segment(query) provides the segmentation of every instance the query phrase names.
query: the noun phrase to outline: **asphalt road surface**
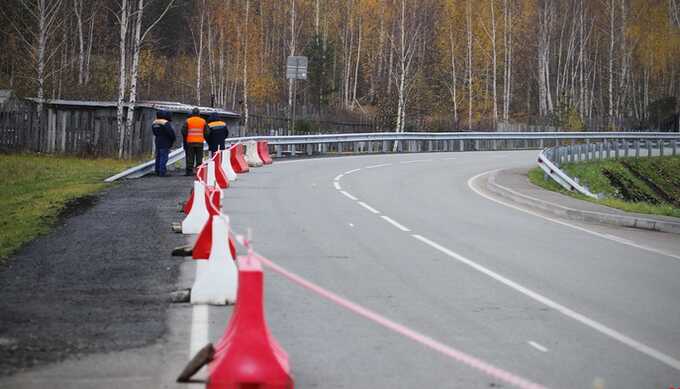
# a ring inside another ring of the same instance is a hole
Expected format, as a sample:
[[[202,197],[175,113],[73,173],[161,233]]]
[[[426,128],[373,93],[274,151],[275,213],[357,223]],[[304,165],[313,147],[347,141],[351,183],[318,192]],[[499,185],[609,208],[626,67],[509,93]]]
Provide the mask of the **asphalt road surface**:
[[[536,151],[379,155],[278,162],[243,175],[224,193],[227,209],[237,233],[252,227],[255,250],[288,270],[413,331],[540,385],[558,388],[665,388],[680,385],[680,240],[676,235],[578,223],[527,210],[490,195],[485,189],[484,173],[498,168],[529,166],[535,161]],[[265,271],[266,315],[272,332],[289,354],[297,388],[481,388],[510,386],[433,349],[338,306],[270,271]],[[172,387],[173,374],[196,348],[221,336],[232,308],[224,307],[197,308],[187,304],[170,309],[166,319],[168,331],[157,354],[146,352],[150,359],[166,361],[142,386]],[[37,376],[49,376],[44,372],[29,372],[9,382],[11,386],[30,387]],[[177,287],[190,286],[194,263],[185,261]],[[112,386],[123,381],[127,373],[113,374],[106,385],[91,375],[88,386]],[[91,363],[70,364],[61,371],[73,375],[93,369]]]

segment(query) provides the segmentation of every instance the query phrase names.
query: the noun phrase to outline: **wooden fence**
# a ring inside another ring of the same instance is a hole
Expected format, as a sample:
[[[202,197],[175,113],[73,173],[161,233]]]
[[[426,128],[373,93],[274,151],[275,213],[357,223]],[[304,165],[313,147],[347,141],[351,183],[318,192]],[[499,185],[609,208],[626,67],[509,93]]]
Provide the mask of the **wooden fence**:
[[[111,115],[108,110],[48,109],[42,113],[30,111],[0,112],[0,150],[7,152],[22,152],[22,151],[71,154],[93,156],[117,156],[119,148],[119,133],[116,123],[115,115]],[[127,137],[124,147],[126,155],[138,155],[152,152],[152,135],[141,129],[145,113],[140,111],[131,132]]]

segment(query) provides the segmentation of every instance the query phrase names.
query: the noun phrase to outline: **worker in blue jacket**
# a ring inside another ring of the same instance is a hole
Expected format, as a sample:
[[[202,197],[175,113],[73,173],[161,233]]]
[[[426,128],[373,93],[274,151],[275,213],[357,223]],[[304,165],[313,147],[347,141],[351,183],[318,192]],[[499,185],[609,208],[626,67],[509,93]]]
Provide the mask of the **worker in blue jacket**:
[[[208,119],[208,126],[210,130],[207,138],[207,142],[212,156],[218,149],[223,150],[225,149],[225,140],[228,136],[228,131],[227,124],[219,118],[218,114],[212,113]]]
[[[168,111],[161,110],[156,111],[156,118],[152,125],[152,130],[155,137],[156,156],[155,161],[155,172],[158,176],[163,177],[166,175],[166,167],[170,148],[172,147],[176,139],[176,135],[171,123],[171,115]]]

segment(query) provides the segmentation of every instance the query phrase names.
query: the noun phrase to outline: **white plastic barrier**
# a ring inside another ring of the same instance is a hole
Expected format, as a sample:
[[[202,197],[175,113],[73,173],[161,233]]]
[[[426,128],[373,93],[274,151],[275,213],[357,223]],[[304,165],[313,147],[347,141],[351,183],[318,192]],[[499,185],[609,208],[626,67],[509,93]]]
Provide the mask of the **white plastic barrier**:
[[[206,201],[205,187],[198,181],[194,181],[193,203],[190,211],[182,222],[182,234],[199,234],[209,217]]]
[[[206,185],[212,187],[216,186],[215,165],[214,160],[210,159],[206,162]]]
[[[236,298],[238,282],[238,270],[230,252],[228,240],[229,228],[228,216],[223,215],[213,216],[212,237],[210,255],[207,261],[203,259],[198,259],[197,267],[198,266],[195,282],[191,290],[191,297],[190,299],[192,304],[205,304],[222,305],[235,302]]]
[[[221,156],[221,164],[222,168],[227,176],[228,181],[233,181],[237,180],[237,174],[234,170],[231,164],[231,148],[226,149],[221,151],[222,155]]]
[[[257,141],[247,141],[246,144],[246,148],[245,159],[249,166],[255,167],[259,167],[263,166],[263,162],[260,158],[257,149]]]

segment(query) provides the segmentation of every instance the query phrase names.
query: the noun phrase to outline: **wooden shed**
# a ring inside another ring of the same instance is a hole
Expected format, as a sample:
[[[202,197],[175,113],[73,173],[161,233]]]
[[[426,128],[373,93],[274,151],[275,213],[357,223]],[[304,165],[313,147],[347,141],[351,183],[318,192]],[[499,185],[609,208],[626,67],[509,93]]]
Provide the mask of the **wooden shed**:
[[[117,102],[65,100],[46,100],[43,104],[43,119],[38,121],[36,116],[30,114],[20,116],[33,123],[25,123],[22,131],[32,133],[27,138],[28,133],[20,134],[19,139],[33,144],[29,149],[51,153],[56,152],[103,156],[118,156],[120,137],[116,121]],[[172,113],[172,123],[179,138],[181,127],[194,106],[176,102],[152,101],[139,101],[135,107],[134,123],[130,133],[125,135],[123,148],[124,154],[130,156],[149,154],[153,153],[154,145],[151,124],[156,116],[156,111],[162,109]],[[199,107],[202,117],[215,113],[228,124],[231,136],[238,136],[240,132],[240,113],[208,107]],[[27,99],[36,107],[37,99]],[[123,109],[126,118],[128,106]],[[182,147],[179,141],[176,147]],[[41,122],[36,127],[35,122]]]

